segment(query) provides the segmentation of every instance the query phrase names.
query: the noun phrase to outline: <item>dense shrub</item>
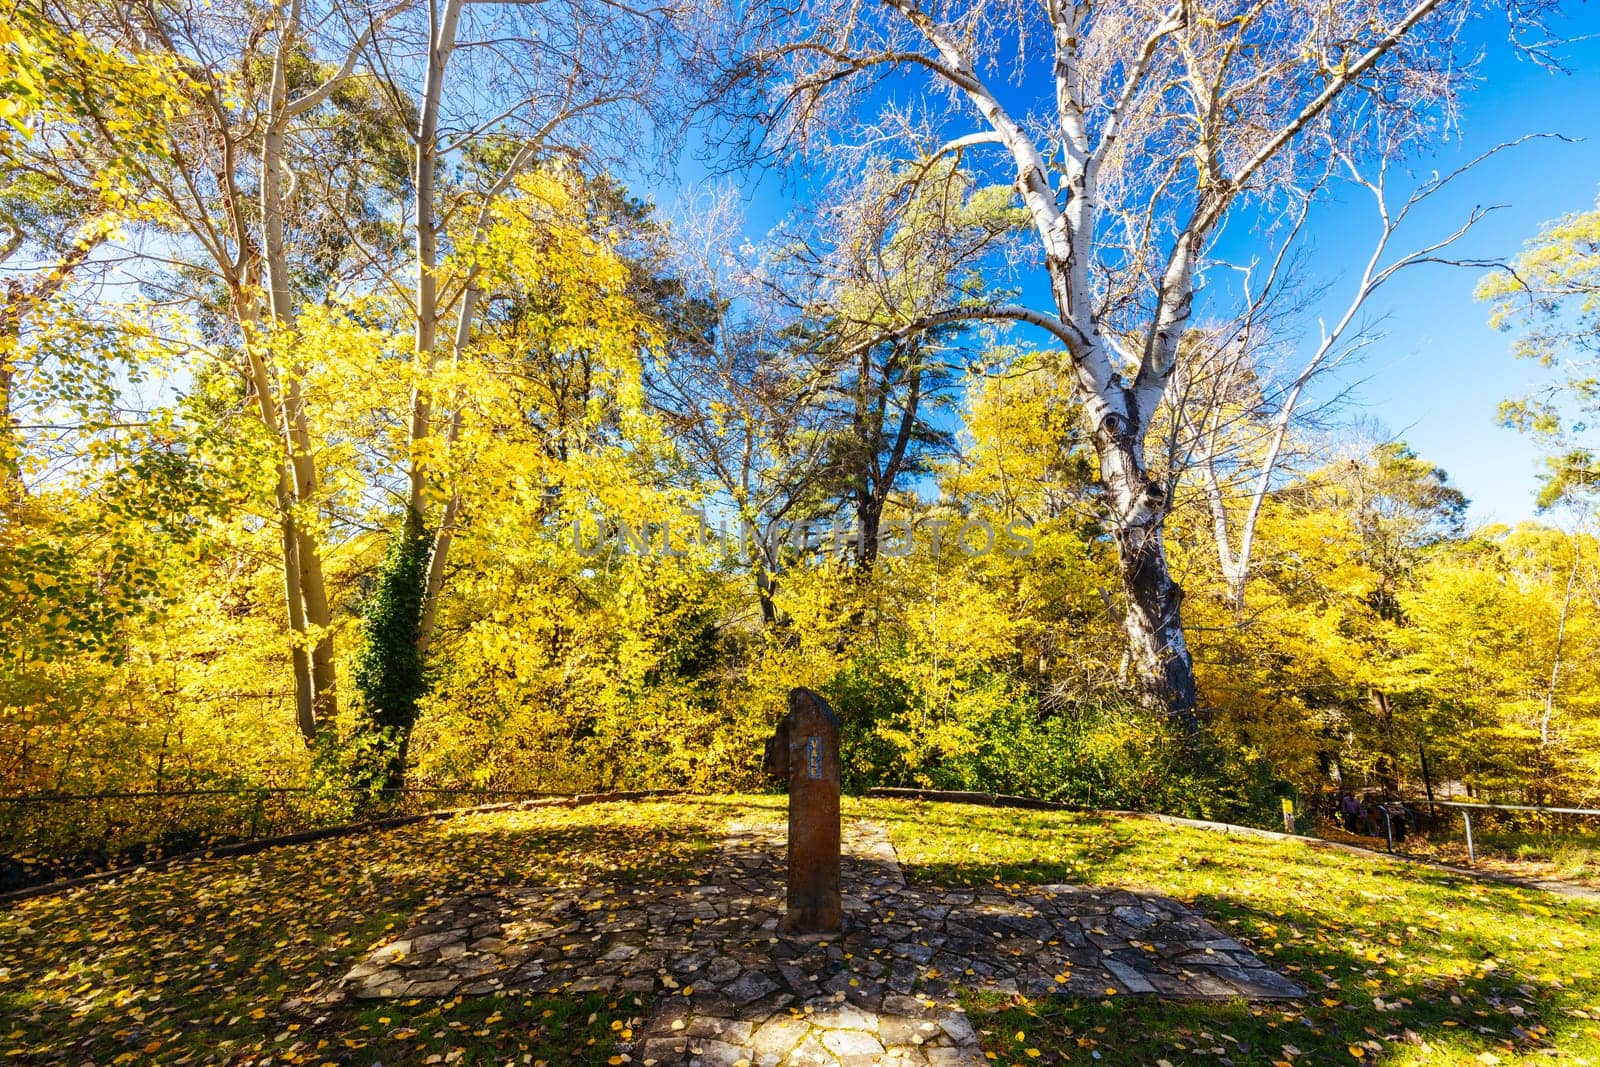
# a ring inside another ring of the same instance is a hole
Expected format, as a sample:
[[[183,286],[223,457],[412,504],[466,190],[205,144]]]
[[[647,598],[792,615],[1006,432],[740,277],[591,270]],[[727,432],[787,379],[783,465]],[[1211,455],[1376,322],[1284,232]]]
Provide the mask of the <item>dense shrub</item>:
[[[1268,766],[1207,735],[1195,740],[1172,728],[1159,714],[1127,703],[1085,703],[1045,712],[1034,699],[998,677],[974,680],[945,706],[935,706],[894,671],[895,662],[872,653],[847,661],[823,689],[840,717],[845,791],[860,792],[877,785],[1005,793],[1088,807],[1144,810],[1273,825],[1280,819],[1278,797],[1294,795],[1288,783],[1274,780]]]

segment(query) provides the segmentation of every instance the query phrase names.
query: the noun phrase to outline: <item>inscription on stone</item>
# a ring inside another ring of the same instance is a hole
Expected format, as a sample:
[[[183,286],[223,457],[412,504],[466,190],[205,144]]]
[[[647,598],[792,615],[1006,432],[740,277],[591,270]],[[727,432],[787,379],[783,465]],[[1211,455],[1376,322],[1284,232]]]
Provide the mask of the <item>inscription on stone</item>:
[[[789,785],[787,908],[783,925],[787,932],[802,934],[834,933],[842,928],[842,907],[840,891],[840,778],[838,722],[830,707],[819,695],[802,687],[791,691],[788,712],[765,747],[764,770]]]

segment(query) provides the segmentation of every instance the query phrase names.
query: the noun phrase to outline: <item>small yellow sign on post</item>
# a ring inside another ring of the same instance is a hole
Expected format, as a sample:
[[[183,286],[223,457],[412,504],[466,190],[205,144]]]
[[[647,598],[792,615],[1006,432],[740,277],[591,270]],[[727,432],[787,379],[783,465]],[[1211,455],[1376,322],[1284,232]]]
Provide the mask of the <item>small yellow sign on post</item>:
[[[1286,797],[1281,799],[1281,803],[1284,825],[1284,831],[1291,834],[1295,833],[1294,803],[1292,799]]]

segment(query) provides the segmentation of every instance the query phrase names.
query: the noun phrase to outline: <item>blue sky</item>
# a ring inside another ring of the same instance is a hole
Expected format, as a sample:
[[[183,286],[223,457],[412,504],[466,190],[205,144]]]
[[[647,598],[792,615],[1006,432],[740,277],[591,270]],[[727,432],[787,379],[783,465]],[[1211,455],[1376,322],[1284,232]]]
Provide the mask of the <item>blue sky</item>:
[[[1498,403],[1544,381],[1538,368],[1510,357],[1510,338],[1487,327],[1487,309],[1471,296],[1482,270],[1424,265],[1400,274],[1367,304],[1368,317],[1380,319],[1384,339],[1368,350],[1361,361],[1325,378],[1312,402],[1349,391],[1339,417],[1366,420],[1443,468],[1472,501],[1472,523],[1514,522],[1535,517],[1538,459],[1531,442],[1494,421]],[[1409,161],[1408,168],[1419,181],[1434,171],[1448,172],[1497,144],[1534,132],[1561,134],[1574,142],[1541,141],[1525,144],[1486,163],[1431,201],[1394,243],[1405,251],[1451,232],[1477,205],[1503,205],[1452,251],[1460,257],[1482,259],[1509,256],[1548,219],[1594,207],[1600,191],[1600,5],[1569,0],[1559,30],[1570,41],[1559,51],[1566,71],[1551,71],[1519,58],[1506,41],[1503,19],[1490,18],[1471,25],[1469,45],[1483,50],[1479,86],[1464,99],[1458,132]],[[1307,247],[1315,253],[1310,281],[1329,284],[1325,314],[1341,310],[1377,230],[1369,202],[1350,197],[1324,205],[1309,222]],[[732,179],[747,199],[747,232],[757,239],[797,207],[798,195],[773,173],[748,173]],[[655,199],[671,214],[673,199],[707,180],[705,170],[686,156],[674,182],[655,185]],[[1305,322],[1307,342],[1316,338],[1315,313]]]
[[[1444,469],[1472,501],[1472,520],[1510,522],[1533,517],[1538,461],[1532,445],[1518,433],[1495,425],[1498,403],[1546,380],[1535,366],[1510,357],[1510,338],[1487,327],[1486,308],[1471,297],[1482,271],[1425,266],[1401,275],[1374,299],[1371,310],[1385,316],[1385,338],[1341,383],[1360,379],[1349,414],[1369,417]],[[1482,84],[1465,100],[1459,137],[1415,162],[1418,173],[1453,169],[1494,145],[1533,132],[1550,132],[1581,139],[1576,143],[1534,141],[1488,162],[1434,202],[1412,232],[1420,239],[1446,232],[1476,205],[1505,204],[1458,246],[1457,255],[1482,259],[1511,254],[1546,221],[1566,213],[1592,208],[1600,191],[1600,39],[1574,41],[1562,50],[1568,73],[1553,73],[1516,58],[1495,26],[1479,26],[1486,54],[1481,70]],[[1317,249],[1344,271],[1330,270],[1329,278],[1346,277],[1369,245],[1374,226],[1363,204],[1339,204],[1320,214],[1313,236]],[[1600,7],[1572,4],[1564,27],[1570,35],[1600,34]]]

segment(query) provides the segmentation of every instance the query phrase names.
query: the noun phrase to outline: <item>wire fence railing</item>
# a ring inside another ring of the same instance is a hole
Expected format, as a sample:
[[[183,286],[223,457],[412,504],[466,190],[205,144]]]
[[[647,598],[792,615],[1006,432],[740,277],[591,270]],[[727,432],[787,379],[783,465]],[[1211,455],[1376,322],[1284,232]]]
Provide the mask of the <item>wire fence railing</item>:
[[[1484,824],[1484,820],[1499,812],[1529,813],[1543,817],[1575,817],[1600,820],[1600,809],[1565,807],[1546,807],[1530,805],[1477,802],[1431,801],[1432,806],[1454,810],[1462,816],[1463,831],[1469,862],[1477,863],[1477,843],[1474,836],[1473,817],[1476,812],[1480,820],[1480,829]],[[1597,834],[1596,843],[1600,847],[1600,821],[1592,825]]]
[[[50,803],[68,801],[97,801],[109,799],[148,798],[179,798],[199,796],[225,795],[232,796],[247,792],[279,793],[283,794],[325,792],[325,787],[252,787],[162,790],[116,791],[90,793],[47,793],[11,796],[0,796],[0,804]],[[547,791],[477,789],[456,787],[409,787],[376,790],[377,794],[465,794],[489,796],[514,796],[521,797],[558,795]]]
[[[336,826],[356,820],[418,813],[443,806],[464,806],[562,795],[551,791],[490,788],[415,786],[375,791],[304,785],[270,786],[246,785],[154,790],[109,790],[101,792],[63,792],[0,796],[0,892],[217,846]]]
[[[1465,845],[1467,862],[1477,864],[1487,830],[1492,851],[1538,851],[1537,842],[1553,843],[1560,839],[1570,839],[1600,855],[1600,809],[1570,806],[1447,800],[1428,797],[1390,798],[1364,801],[1355,812],[1342,812],[1334,801],[1325,817],[1348,832],[1383,839],[1387,850],[1394,853],[1412,833],[1424,833],[1433,844],[1458,840]]]
[[[567,796],[560,791],[479,787],[417,785],[374,791],[315,785],[238,785],[0,795],[0,892],[216,847],[339,826],[354,821],[420,814],[428,810]],[[1582,847],[1600,857],[1600,809],[1471,801],[1390,798],[1363,804],[1361,823],[1353,828],[1335,809],[1323,814],[1357,835],[1379,838],[1391,853],[1411,848],[1410,835],[1425,834],[1433,842],[1464,839],[1467,862],[1476,864],[1484,852],[1501,855],[1581,828]]]

